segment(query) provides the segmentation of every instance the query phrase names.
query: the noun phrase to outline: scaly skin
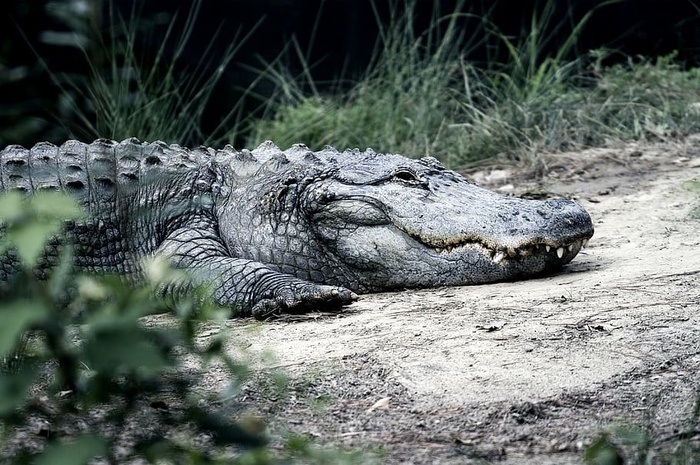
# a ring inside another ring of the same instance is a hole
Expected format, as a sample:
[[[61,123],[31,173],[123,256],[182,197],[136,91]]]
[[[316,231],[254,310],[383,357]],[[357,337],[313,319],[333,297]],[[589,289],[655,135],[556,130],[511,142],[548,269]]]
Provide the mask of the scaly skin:
[[[95,272],[118,272],[131,279],[140,279],[143,258],[158,255],[166,257],[173,266],[187,270],[194,284],[205,284],[219,303],[237,307],[241,313],[263,317],[276,313],[346,305],[360,293],[398,289],[483,283],[521,278],[555,269],[571,261],[594,232],[589,215],[575,202],[561,199],[542,201],[509,198],[480,188],[430,157],[414,160],[397,155],[351,150],[341,153],[330,147],[316,153],[299,144],[283,152],[269,141],[252,151],[237,151],[228,146],[218,151],[204,147],[195,150],[129,139],[119,143],[100,139],[88,145],[71,140],[59,147],[42,143],[29,150],[13,145],[0,153],[0,188],[18,189],[30,194],[40,189],[63,189],[76,195],[91,214],[90,220],[70,227],[76,246],[76,267]],[[0,261],[0,281],[11,282],[17,268],[10,253]]]

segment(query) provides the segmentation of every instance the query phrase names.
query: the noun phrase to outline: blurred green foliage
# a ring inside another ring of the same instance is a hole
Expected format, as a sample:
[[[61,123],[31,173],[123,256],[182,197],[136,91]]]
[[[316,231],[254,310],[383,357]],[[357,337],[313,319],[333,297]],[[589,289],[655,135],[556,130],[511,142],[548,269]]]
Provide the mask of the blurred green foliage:
[[[61,193],[44,193],[26,199],[11,191],[0,196],[1,254],[17,257],[20,270],[10,289],[3,289],[0,301],[0,429],[0,459],[3,463],[82,464],[101,458],[109,463],[131,463],[136,460],[152,463],[229,463],[254,464],[287,463],[300,460],[306,463],[362,463],[361,455],[321,449],[295,435],[273,448],[263,419],[244,414],[234,397],[252,373],[250,366],[226,354],[227,331],[205,340],[196,340],[199,325],[228,317],[230,311],[209,303],[202,292],[166,301],[155,296],[161,283],[181,277],[161,262],[149,263],[148,281],[131,287],[115,276],[78,275],[72,272],[69,240],[55,241],[65,220],[79,221],[83,215],[73,199]],[[209,391],[201,382],[212,365],[225,369],[228,385],[221,394]],[[44,243],[62,244],[61,262],[47,274],[41,268]],[[166,315],[155,322],[146,318],[156,314]]]

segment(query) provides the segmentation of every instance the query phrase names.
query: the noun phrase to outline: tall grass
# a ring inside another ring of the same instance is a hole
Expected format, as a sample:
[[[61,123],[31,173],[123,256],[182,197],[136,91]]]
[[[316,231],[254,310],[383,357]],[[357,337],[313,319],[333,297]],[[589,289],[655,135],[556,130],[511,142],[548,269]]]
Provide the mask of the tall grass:
[[[146,140],[161,140],[186,144],[215,144],[231,132],[236,132],[242,118],[240,105],[235,105],[214,130],[203,133],[201,120],[217,84],[239,49],[257,26],[244,34],[240,29],[221,57],[217,59],[212,49],[219,33],[214,33],[200,60],[191,66],[183,64],[182,56],[193,33],[201,1],[193,1],[185,16],[184,25],[180,27],[177,18],[182,12],[176,11],[165,25],[165,31],[160,38],[149,37],[149,30],[160,25],[141,17],[141,6],[134,4],[128,18],[120,16],[109,1],[108,28],[104,31],[94,31],[92,39],[97,45],[82,48],[90,72],[87,80],[82,76],[51,76],[63,91],[65,101],[77,123],[67,127],[71,135],[80,138],[108,137],[119,140],[133,136]],[[149,57],[139,52],[139,43],[156,44],[157,48]],[[216,66],[209,66],[216,59]]]
[[[250,145],[269,138],[283,146],[302,141],[315,149],[329,144],[339,147],[371,146],[376,149],[421,155],[437,151],[449,131],[449,126],[458,114],[463,91],[460,86],[462,72],[458,46],[463,38],[457,27],[458,13],[442,18],[435,15],[432,28],[420,35],[414,29],[413,16],[416,3],[412,2],[402,11],[395,9],[389,25],[381,30],[381,39],[367,72],[348,92],[343,82],[339,81],[330,92],[319,92],[315,83],[309,80],[310,73],[306,70],[299,76],[291,76],[282,68],[271,66],[262,72],[276,85],[280,97],[268,102],[265,116],[251,125]]]
[[[416,156],[428,153],[454,167],[485,158],[500,156],[535,161],[538,152],[562,150],[604,145],[614,140],[655,139],[699,130],[700,75],[697,70],[682,71],[669,56],[655,61],[637,59],[607,68],[601,65],[606,55],[604,51],[582,52],[577,48],[577,38],[594,11],[577,20],[563,21],[555,16],[555,1],[550,1],[532,14],[526,32],[515,41],[483,17],[483,28],[467,31],[457,29],[460,5],[447,17],[436,17],[427,32],[418,35],[413,27],[414,1],[383,28],[375,57],[366,74],[356,81],[348,92],[340,82],[329,91],[319,92],[316,83],[309,81],[309,71],[295,77],[273,65],[263,71],[276,85],[281,97],[268,103],[266,116],[252,124],[249,146],[270,138],[283,146],[300,141],[316,149],[329,143],[339,148],[359,146]],[[476,44],[483,40],[500,43],[507,56],[505,61],[474,64],[461,57],[466,44]],[[564,24],[571,30],[565,40],[553,49],[552,45]],[[596,7],[603,10],[610,2],[602,2]]]
[[[582,74],[570,74],[576,67],[571,61],[558,69],[567,79],[561,80],[553,75],[551,82],[530,94],[510,92],[511,83],[502,86],[487,78],[487,92],[493,96],[487,105],[465,101],[465,121],[455,124],[470,131],[473,146],[486,157],[500,154],[533,160],[539,151],[556,151],[608,145],[611,141],[656,140],[680,136],[700,130],[700,112],[696,103],[700,101],[700,74],[697,69],[682,71],[673,61],[673,57],[663,57],[653,61],[645,59],[620,64],[604,69],[599,65],[600,59],[593,61]]]
[[[618,140],[646,140],[678,136],[700,130],[700,71],[679,69],[671,55],[654,61],[638,58],[610,67],[603,67],[605,51],[580,51],[577,40],[593,11],[578,19],[562,17],[551,0],[535,11],[515,38],[498,29],[488,18],[462,13],[463,3],[458,1],[452,14],[441,16],[436,10],[426,31],[415,30],[416,0],[395,1],[391,19],[384,26],[377,11],[380,36],[367,72],[352,79],[345,76],[330,84],[314,82],[312,66],[295,42],[290,49],[307,66],[296,76],[280,59],[262,68],[249,90],[265,79],[274,85],[273,99],[262,95],[262,117],[255,119],[243,111],[242,98],[211,132],[203,132],[201,121],[207,105],[231,60],[253,31],[238,34],[216,66],[210,66],[215,54],[207,49],[199,62],[185,67],[181,58],[192,33],[200,2],[193,2],[182,27],[176,25],[176,15],[167,26],[160,46],[147,61],[136,50],[153,25],[144,22],[136,5],[128,18],[120,18],[110,7],[111,27],[91,41],[99,46],[83,49],[90,76],[51,75],[63,92],[61,119],[73,137],[88,139],[96,137],[157,139],[189,145],[213,144],[246,138],[248,147],[270,138],[283,147],[300,141],[316,149],[328,144],[338,148],[359,147],[414,156],[431,155],[454,167],[497,156],[535,163],[539,152],[599,146]],[[503,52],[482,63],[471,63],[464,58],[466,52],[485,43]],[[595,11],[603,11],[611,1],[599,3]],[[166,60],[166,43],[173,51]]]
[[[463,111],[452,127],[464,129],[469,150],[484,158],[504,153],[516,156],[534,152],[542,147],[556,148],[569,138],[566,120],[562,118],[562,104],[574,87],[574,83],[582,74],[586,62],[585,57],[577,56],[577,38],[594,11],[589,11],[584,17],[575,22],[570,18],[556,18],[556,2],[550,1],[545,3],[541,10],[534,9],[526,28],[515,40],[487,21],[485,29],[505,51],[506,61],[489,60],[482,70],[467,64],[463,65],[465,97],[461,103]],[[571,28],[562,43],[554,47],[553,42],[564,33],[565,25]]]

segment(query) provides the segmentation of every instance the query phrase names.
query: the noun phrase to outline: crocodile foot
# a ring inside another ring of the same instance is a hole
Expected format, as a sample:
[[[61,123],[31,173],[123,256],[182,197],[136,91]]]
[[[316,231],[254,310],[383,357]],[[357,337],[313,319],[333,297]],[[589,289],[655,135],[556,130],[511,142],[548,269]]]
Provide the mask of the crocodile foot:
[[[314,310],[334,311],[357,300],[358,295],[348,289],[336,286],[320,285],[308,282],[301,281],[290,283],[275,289],[271,292],[272,295],[257,302],[252,309],[252,315],[257,319],[265,319],[285,313],[303,313]]]

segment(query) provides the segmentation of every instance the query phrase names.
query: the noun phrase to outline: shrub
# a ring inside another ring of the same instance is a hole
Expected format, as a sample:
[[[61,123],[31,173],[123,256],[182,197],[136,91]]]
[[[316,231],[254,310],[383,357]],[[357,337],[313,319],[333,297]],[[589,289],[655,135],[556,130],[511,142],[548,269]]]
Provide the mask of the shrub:
[[[273,447],[262,419],[246,415],[235,401],[235,394],[252,373],[250,366],[231,357],[224,351],[227,334],[224,330],[203,344],[196,339],[199,324],[227,317],[230,312],[208,303],[202,292],[167,300],[155,296],[160,285],[182,276],[156,260],[147,264],[145,283],[129,287],[117,276],[76,275],[72,272],[70,242],[59,233],[65,219],[79,220],[82,214],[72,197],[54,192],[25,198],[14,192],[0,196],[0,254],[6,265],[13,258],[19,270],[16,277],[0,276],[13,282],[11,289],[5,284],[0,302],[0,412],[2,463],[83,464],[100,457],[110,463],[145,461],[151,463],[229,463],[268,464],[300,459],[307,463],[362,462],[357,453],[348,455],[331,450],[324,450],[294,436]],[[220,396],[202,386],[205,372],[213,366],[224,368],[229,384]],[[45,269],[45,243],[52,250],[60,249],[60,258],[55,267]],[[154,314],[163,314],[157,323],[152,320]]]

